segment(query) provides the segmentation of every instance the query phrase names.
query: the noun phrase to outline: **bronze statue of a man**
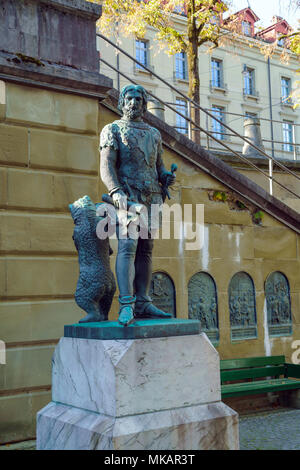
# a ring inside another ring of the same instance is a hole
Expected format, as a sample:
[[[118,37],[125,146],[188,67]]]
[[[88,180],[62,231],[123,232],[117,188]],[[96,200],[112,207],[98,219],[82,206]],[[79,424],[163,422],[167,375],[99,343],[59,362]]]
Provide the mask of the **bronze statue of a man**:
[[[104,127],[100,137],[100,168],[101,178],[107,188],[116,209],[120,209],[124,203],[124,197],[128,197],[132,201],[142,204],[146,207],[150,217],[151,204],[162,204],[162,187],[166,188],[174,182],[175,176],[165,169],[162,159],[162,143],[161,136],[158,130],[143,122],[142,117],[147,108],[147,95],[145,90],[142,86],[128,85],[121,90],[118,107],[123,114],[122,118]],[[152,261],[153,239],[149,229],[149,237],[145,239],[141,238],[135,239],[128,237],[122,240],[117,229],[118,241],[118,252],[116,262],[116,273],[119,290],[119,301],[120,305],[118,322],[124,326],[129,325],[135,318],[170,318],[171,315],[160,310],[153,305],[149,293],[152,275]]]

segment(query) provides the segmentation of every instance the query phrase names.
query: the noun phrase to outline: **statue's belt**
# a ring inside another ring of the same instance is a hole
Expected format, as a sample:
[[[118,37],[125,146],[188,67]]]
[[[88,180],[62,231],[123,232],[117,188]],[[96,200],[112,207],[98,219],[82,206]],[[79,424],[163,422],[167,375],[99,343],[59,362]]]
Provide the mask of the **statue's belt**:
[[[127,184],[121,178],[120,181],[125,192],[128,192],[127,186],[129,185],[130,189],[134,190],[133,191],[137,190],[141,193],[145,195],[150,195],[154,193],[161,194],[161,189],[159,185],[160,184],[154,184],[149,181],[138,182],[127,178]]]

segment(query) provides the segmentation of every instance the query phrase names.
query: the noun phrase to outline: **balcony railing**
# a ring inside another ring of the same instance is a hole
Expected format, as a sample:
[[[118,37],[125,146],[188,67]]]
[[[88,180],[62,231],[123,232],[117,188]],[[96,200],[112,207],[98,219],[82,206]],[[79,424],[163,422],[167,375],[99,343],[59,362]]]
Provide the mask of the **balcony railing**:
[[[173,70],[173,79],[175,82],[178,81],[188,82],[188,74],[187,72],[183,73],[179,73],[179,72],[175,70],[174,72]]]
[[[290,108],[294,107],[294,103],[295,104],[293,100],[291,99],[293,98],[287,97],[281,97],[281,107],[290,107]]]
[[[154,72],[154,67],[153,65],[145,64],[144,65],[149,71],[143,68],[137,64],[135,63],[133,66],[133,70],[135,74],[138,73],[152,74],[150,73],[153,72]]]
[[[256,89],[252,88],[243,88],[243,94],[244,98],[248,98],[248,97],[252,98],[259,99],[259,93]]]
[[[273,165],[275,164],[284,171],[299,180],[300,178],[297,174],[279,161],[276,157],[272,148],[272,155],[268,154],[264,149],[258,147],[246,137],[233,128],[216,117],[211,111],[204,108],[198,103],[190,98],[181,90],[175,87],[168,81],[144,65],[100,33],[96,34],[106,41],[112,46],[141,67],[145,67],[146,70],[167,87],[179,97],[184,99],[188,104],[188,116],[186,116],[175,107],[176,103],[168,103],[155,95],[148,89],[148,94],[160,102],[170,110],[188,122],[188,136],[190,137],[193,131],[201,132],[207,136],[208,148],[210,147],[209,142],[211,140],[220,144],[225,149],[240,160],[246,163],[257,171],[269,180],[270,192],[272,195],[273,191],[273,182],[285,189],[296,198],[300,198],[300,195],[284,185],[273,176]],[[261,155],[269,161],[269,173],[267,173],[248,158],[244,157],[240,152],[236,151],[233,147],[228,145],[224,140],[216,138],[208,129],[208,125],[204,128],[200,123],[191,118],[191,107],[197,108],[200,112],[205,113],[207,125],[210,119],[212,119],[219,123],[224,129],[223,136],[227,131],[240,141],[247,143]],[[137,82],[128,77],[125,73],[115,67],[110,63],[100,58],[102,62],[123,77],[137,85]],[[245,96],[258,97],[257,91],[254,96],[246,94]],[[225,112],[222,114],[227,114],[236,115],[236,113],[231,113]],[[243,114],[242,119],[246,118]],[[297,124],[292,125],[297,127]]]
[[[226,83],[223,82],[223,80],[219,81],[219,82],[214,80],[210,80],[210,91],[219,90],[225,92],[229,91],[228,90],[228,87]]]

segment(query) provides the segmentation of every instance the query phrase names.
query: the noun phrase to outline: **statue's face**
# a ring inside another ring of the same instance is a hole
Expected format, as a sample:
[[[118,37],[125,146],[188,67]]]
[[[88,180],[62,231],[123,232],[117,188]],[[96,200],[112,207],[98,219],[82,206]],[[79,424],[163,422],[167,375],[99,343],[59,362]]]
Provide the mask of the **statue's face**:
[[[142,94],[138,91],[134,90],[130,90],[125,94],[124,103],[122,111],[124,116],[131,120],[138,119],[136,118],[142,117],[143,113],[143,99]]]

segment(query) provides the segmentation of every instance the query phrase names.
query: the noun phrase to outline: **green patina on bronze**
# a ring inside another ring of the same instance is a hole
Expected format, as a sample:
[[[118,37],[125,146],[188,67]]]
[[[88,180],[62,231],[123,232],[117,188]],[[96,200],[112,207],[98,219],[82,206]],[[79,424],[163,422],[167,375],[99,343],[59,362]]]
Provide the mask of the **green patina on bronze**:
[[[83,323],[64,326],[64,337],[102,340],[131,339],[137,339],[161,337],[179,336],[188,335],[195,335],[200,333],[200,322],[197,320],[171,319],[162,319],[156,320],[151,319],[147,320],[136,320],[131,324],[125,328],[116,321],[110,321],[90,323]]]
[[[121,236],[120,220],[117,228],[118,244],[118,251],[116,261],[116,274],[119,291],[119,315],[118,322],[127,327],[136,318],[171,318],[172,314],[161,310],[154,305],[149,294],[152,275],[152,254],[155,236],[153,229],[158,229],[160,219],[152,216],[152,208],[160,206],[168,194],[168,186],[174,184],[177,165],[173,164],[171,171],[167,171],[162,161],[162,139],[159,131],[145,123],[142,118],[147,106],[147,92],[142,86],[128,85],[123,88],[120,94],[118,106],[123,115],[121,119],[105,126],[100,134],[100,175],[114,206],[118,210],[128,203],[124,201],[125,196],[131,202],[144,206],[148,220],[142,230],[143,235],[137,238],[126,234],[126,238]]]

